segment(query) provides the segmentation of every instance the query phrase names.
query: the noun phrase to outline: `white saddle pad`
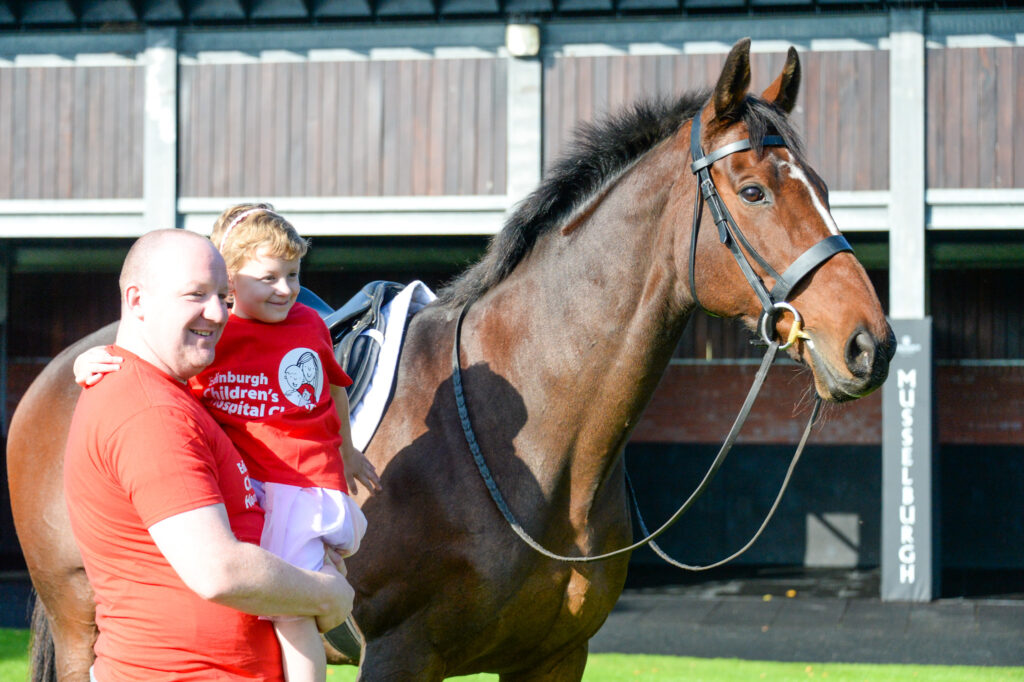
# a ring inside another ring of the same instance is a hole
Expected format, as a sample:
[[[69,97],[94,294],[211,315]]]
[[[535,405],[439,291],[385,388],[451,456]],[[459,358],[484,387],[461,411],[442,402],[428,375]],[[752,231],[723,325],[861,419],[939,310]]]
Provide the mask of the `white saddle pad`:
[[[381,344],[378,360],[367,389],[361,401],[351,409],[351,428],[353,445],[363,451],[369,443],[381,420],[393,387],[399,354],[409,318],[436,298],[435,294],[424,284],[417,280],[409,284],[381,309],[387,319],[383,340],[377,330],[368,330],[362,333]]]

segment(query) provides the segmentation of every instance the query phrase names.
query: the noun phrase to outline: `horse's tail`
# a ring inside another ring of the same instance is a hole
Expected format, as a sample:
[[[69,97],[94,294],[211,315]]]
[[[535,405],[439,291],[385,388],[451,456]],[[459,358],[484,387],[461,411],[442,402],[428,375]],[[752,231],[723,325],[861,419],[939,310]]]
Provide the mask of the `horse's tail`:
[[[56,682],[57,678],[54,643],[46,610],[42,602],[36,595],[31,621],[31,674],[30,678],[32,682]]]

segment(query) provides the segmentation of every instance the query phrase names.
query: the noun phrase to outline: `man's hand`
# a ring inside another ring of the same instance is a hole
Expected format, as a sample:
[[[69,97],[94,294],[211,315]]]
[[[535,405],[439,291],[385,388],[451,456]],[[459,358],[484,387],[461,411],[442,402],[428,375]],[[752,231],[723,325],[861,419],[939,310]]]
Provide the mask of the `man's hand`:
[[[354,590],[346,579],[347,571],[342,555],[335,550],[328,547],[325,554],[325,561],[321,572],[335,579],[339,597],[337,608],[330,609],[328,613],[316,617],[316,621],[319,632],[324,633],[333,629],[345,621],[352,611],[354,598]]]

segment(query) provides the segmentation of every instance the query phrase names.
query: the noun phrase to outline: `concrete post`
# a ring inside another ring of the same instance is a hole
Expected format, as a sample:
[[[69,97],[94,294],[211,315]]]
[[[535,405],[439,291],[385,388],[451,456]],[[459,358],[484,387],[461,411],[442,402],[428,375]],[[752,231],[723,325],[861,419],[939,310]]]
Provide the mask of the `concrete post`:
[[[526,197],[539,183],[542,170],[542,62],[539,57],[518,57],[508,56],[507,139],[507,193],[510,203],[515,203]]]
[[[145,205],[144,222],[146,230],[176,227],[178,222],[177,207],[177,176],[178,166],[177,143],[178,117],[177,108],[178,68],[177,29],[150,29],[146,31],[145,70],[143,189]]]
[[[934,530],[933,410],[931,320],[927,316],[927,294],[925,172],[925,83],[926,57],[923,9],[890,11],[890,189],[889,218],[890,316],[899,343],[883,393],[881,595],[882,600],[928,601],[939,596],[938,550]]]

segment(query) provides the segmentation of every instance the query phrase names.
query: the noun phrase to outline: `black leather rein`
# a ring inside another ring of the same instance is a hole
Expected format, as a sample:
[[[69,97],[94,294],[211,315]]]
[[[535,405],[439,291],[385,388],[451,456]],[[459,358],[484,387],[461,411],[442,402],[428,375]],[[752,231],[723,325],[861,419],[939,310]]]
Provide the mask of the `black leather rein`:
[[[700,307],[695,285],[694,264],[698,231],[705,202],[708,206],[719,233],[720,242],[729,248],[745,277],[759,299],[763,309],[759,325],[761,336],[768,346],[754,381],[726,438],[700,483],[676,511],[655,531],[649,532],[641,516],[634,489],[627,473],[626,480],[629,494],[644,538],[628,546],[604,554],[584,556],[559,555],[544,548],[520,524],[506,503],[484,458],[473,430],[466,402],[460,367],[460,338],[463,321],[473,300],[467,301],[461,310],[455,326],[452,354],[452,380],[457,410],[466,441],[478,470],[493,501],[514,532],[529,546],[546,557],[568,563],[585,563],[603,560],[628,553],[649,544],[656,553],[672,565],[686,570],[699,571],[719,566],[739,556],[755,543],[774,514],[787,488],[820,410],[821,400],[818,396],[774,502],[758,530],[743,547],[729,557],[705,566],[690,566],[670,558],[654,541],[677,521],[707,489],[735,442],[779,350],[787,347],[801,335],[802,318],[786,299],[800,281],[835,254],[853,249],[840,234],[827,237],[804,252],[780,275],[761,257],[744,236],[719,195],[710,174],[710,167],[714,162],[731,154],[752,148],[748,138],[728,144],[705,156],[700,145],[700,112],[693,120],[691,131],[691,169],[697,177],[697,192],[694,209],[689,271],[691,292]],[[776,317],[782,310],[794,314],[793,330],[784,344],[774,338]],[[769,292],[743,252],[748,253],[776,283]],[[782,137],[771,135],[762,139],[762,146],[785,146]]]

